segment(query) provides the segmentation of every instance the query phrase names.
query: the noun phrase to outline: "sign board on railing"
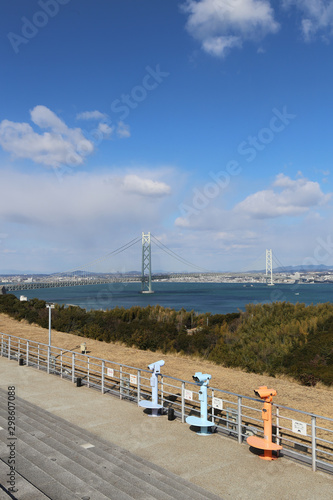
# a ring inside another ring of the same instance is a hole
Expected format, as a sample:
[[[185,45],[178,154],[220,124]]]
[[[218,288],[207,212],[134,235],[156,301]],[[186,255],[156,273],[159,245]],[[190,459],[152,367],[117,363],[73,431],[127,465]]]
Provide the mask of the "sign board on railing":
[[[302,435],[307,436],[307,424],[303,422],[294,420],[292,420],[292,432]]]
[[[193,392],[189,390],[184,390],[184,395],[185,399],[192,401],[193,399]]]
[[[133,385],[137,385],[137,376],[133,375],[130,375],[130,383]]]
[[[212,400],[212,405],[214,409],[223,410],[223,400],[220,398],[213,397]]]
[[[114,377],[114,369],[110,368],[107,368],[107,376],[112,377]]]

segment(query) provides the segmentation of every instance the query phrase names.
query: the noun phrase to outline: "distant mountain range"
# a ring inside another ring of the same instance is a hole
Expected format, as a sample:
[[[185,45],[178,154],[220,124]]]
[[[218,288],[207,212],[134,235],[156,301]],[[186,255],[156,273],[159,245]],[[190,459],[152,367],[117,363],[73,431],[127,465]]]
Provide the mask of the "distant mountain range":
[[[277,267],[273,267],[273,272],[281,273],[286,272],[292,273],[299,272],[324,272],[333,271],[333,266],[328,266],[321,264],[319,265],[301,265],[293,266]],[[250,272],[265,273],[266,271],[267,270],[263,270],[259,271],[248,271]]]
[[[276,272],[282,272],[286,271],[291,272],[320,272],[331,271],[333,270],[333,266],[328,266],[321,264],[319,265],[306,265],[294,266],[280,267],[275,269]]]
[[[324,272],[333,271],[333,265],[329,266],[322,264],[316,265],[302,265],[279,267],[273,267],[273,272],[278,273],[289,272],[287,273],[304,272]],[[38,273],[26,271],[24,272],[17,270],[8,270],[3,273],[0,272],[3,276],[14,275],[25,276],[27,277],[32,276],[45,277],[51,275],[44,273]],[[141,271],[128,271],[130,272],[116,273],[106,273],[90,272],[89,275],[100,275],[104,274],[127,275],[125,276],[134,275],[141,275]],[[153,274],[173,274],[173,271],[155,270],[154,269]],[[264,273],[267,271],[264,269],[260,270],[252,270],[244,272],[241,274],[254,273]],[[234,271],[212,271],[211,273],[207,272],[206,274],[221,273],[233,273],[237,274],[240,272]],[[75,272],[76,276],[85,276],[87,272],[79,270]],[[51,273],[58,276],[64,275],[66,277],[67,273]],[[182,274],[182,273],[186,274],[190,271],[179,271],[178,273]],[[194,271],[193,274],[197,274]]]

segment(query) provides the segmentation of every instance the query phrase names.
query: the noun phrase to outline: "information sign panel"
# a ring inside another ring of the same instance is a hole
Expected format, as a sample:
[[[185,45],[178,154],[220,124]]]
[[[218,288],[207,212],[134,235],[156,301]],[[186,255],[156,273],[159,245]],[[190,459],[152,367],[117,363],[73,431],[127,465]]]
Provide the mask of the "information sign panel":
[[[184,393],[185,400],[186,399],[192,401],[193,399],[193,392],[189,390],[185,390]]]
[[[222,410],[223,408],[223,400],[220,398],[213,397],[212,401],[212,405],[214,409]]]
[[[292,432],[302,435],[307,436],[307,424],[303,422],[294,420],[292,420]]]

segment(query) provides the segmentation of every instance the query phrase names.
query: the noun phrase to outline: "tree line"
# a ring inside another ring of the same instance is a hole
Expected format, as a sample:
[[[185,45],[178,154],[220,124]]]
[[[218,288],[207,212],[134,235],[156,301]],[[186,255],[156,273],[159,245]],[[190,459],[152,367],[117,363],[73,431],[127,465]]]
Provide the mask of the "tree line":
[[[52,312],[52,327],[56,330],[106,342],[121,342],[130,347],[153,351],[160,350],[165,353],[178,353],[197,356],[224,366],[238,368],[251,372],[273,376],[284,374],[291,376],[303,384],[313,386],[320,382],[329,386],[333,384],[333,304],[329,303],[306,306],[300,303],[275,302],[268,304],[248,304],[245,311],[229,314],[199,314],[183,309],[178,311],[157,305],[144,308],[137,306],[127,309],[118,307],[105,311],[94,310],[88,311],[77,306],[56,305]],[[18,320],[25,320],[48,328],[48,312],[45,301],[37,299],[21,302],[13,294],[0,296],[0,312],[5,313]]]

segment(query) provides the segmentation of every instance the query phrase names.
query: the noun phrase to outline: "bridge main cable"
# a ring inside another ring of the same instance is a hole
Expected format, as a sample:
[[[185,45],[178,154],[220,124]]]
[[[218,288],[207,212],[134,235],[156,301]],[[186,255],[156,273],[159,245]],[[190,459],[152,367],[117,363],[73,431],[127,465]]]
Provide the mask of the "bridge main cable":
[[[201,272],[211,272],[211,271],[200,267],[188,261],[177,254],[172,250],[165,245],[153,235],[150,236],[153,238],[155,244],[162,250],[166,253],[180,262],[189,266]]]
[[[65,272],[48,275],[54,277],[68,275],[72,273],[74,273],[79,270],[84,270],[105,260],[109,257],[113,255],[116,255],[128,249],[136,244],[140,241],[141,241],[141,237],[138,237],[125,244],[120,247],[109,253],[86,264],[80,269],[76,268]]]

